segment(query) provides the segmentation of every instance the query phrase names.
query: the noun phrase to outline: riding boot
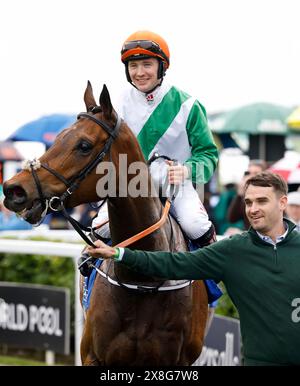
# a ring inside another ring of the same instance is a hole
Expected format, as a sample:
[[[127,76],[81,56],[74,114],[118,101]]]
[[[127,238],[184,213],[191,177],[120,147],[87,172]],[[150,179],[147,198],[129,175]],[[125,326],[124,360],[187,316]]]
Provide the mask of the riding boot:
[[[213,224],[212,224],[210,228],[200,237],[192,240],[192,243],[199,248],[202,248],[211,244],[217,241],[216,236],[215,228]]]

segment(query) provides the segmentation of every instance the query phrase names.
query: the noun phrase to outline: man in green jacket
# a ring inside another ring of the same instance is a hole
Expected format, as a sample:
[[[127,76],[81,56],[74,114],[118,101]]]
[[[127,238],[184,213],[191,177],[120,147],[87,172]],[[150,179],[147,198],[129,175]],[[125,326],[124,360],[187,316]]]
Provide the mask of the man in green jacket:
[[[282,216],[287,205],[287,185],[280,176],[268,172],[264,172],[246,181],[244,198],[246,207],[246,213],[251,225],[249,231],[218,242],[194,252],[183,252],[179,253],[134,251],[127,249],[109,247],[99,241],[96,249],[89,247],[89,253],[96,257],[112,258],[129,267],[150,276],[158,276],[171,279],[213,279],[217,281],[223,281],[232,300],[239,312],[245,361],[245,365],[300,365],[300,235],[295,229],[295,225]]]

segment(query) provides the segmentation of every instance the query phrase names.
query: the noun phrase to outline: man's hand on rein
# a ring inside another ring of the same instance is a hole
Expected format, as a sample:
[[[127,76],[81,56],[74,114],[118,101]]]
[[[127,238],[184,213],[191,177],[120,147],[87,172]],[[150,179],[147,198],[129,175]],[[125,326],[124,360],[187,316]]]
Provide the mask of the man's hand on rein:
[[[96,258],[102,258],[104,259],[115,258],[118,253],[118,249],[116,248],[111,247],[99,240],[98,240],[93,243],[96,245],[96,248],[91,247],[93,246],[88,246],[86,250],[87,253]]]

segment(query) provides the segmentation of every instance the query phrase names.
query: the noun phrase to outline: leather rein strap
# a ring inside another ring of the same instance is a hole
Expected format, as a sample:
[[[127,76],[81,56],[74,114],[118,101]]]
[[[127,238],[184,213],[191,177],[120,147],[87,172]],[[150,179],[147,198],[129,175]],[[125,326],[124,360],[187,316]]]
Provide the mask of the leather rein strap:
[[[156,230],[160,228],[165,222],[168,216],[169,211],[171,204],[172,203],[168,200],[167,200],[164,208],[162,216],[159,221],[154,224],[146,229],[127,239],[121,242],[114,246],[115,247],[125,247],[132,244],[141,239],[147,236],[152,233]]]

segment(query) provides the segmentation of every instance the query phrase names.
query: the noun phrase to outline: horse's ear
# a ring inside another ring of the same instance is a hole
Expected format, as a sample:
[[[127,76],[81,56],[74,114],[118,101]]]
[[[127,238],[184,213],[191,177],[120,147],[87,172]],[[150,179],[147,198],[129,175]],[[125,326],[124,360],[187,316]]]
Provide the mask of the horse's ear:
[[[105,84],[104,83],[103,87],[99,100],[101,108],[103,112],[105,117],[108,119],[111,117],[113,108],[108,90]]]
[[[92,110],[92,108],[96,106],[96,102],[94,97],[93,94],[93,90],[90,81],[88,81],[86,89],[84,95],[84,100],[86,107],[87,112]]]

